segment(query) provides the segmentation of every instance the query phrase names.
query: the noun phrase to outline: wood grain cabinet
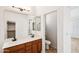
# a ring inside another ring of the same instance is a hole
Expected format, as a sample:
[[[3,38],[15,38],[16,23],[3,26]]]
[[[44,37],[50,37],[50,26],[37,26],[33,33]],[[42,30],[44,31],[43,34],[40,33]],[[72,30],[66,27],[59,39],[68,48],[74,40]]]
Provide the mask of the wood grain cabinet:
[[[29,43],[25,43],[25,52],[28,53],[32,53],[32,42],[27,42]]]
[[[40,40],[38,40],[38,47],[37,45],[38,49],[37,47],[39,54],[41,52],[42,48],[42,41]]]
[[[23,49],[25,49],[25,45],[23,44],[19,44],[21,45],[12,46],[14,47],[5,48],[4,51],[6,53],[13,53],[22,52],[22,54],[25,50]]]
[[[11,47],[7,48],[4,49],[4,53],[41,53],[42,47],[42,40],[40,39],[33,41],[22,44]]]

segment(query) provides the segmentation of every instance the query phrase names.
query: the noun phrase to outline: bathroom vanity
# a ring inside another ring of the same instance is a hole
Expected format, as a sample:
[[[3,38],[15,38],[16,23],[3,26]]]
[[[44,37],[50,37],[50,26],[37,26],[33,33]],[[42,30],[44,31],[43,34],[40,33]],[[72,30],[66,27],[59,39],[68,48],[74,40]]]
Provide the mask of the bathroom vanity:
[[[42,47],[42,42],[41,38],[26,38],[28,39],[18,40],[14,42],[10,41],[8,42],[7,40],[6,43],[5,42],[3,47],[4,53],[41,53]]]

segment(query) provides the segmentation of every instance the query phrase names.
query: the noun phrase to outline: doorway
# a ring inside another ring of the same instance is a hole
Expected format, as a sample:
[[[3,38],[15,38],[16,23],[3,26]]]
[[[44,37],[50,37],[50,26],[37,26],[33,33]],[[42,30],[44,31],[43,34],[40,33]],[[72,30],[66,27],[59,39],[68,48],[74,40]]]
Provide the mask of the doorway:
[[[56,10],[51,12],[50,12],[46,14],[45,15],[45,52],[48,53],[57,53],[57,11]]]

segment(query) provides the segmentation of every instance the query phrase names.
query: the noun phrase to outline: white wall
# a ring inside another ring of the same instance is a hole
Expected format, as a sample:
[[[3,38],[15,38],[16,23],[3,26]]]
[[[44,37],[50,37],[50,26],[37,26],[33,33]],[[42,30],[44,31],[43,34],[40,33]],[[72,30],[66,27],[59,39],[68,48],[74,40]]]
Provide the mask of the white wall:
[[[5,23],[4,19],[3,15],[4,17],[4,12],[3,12],[6,7],[4,8],[5,7],[0,7],[0,52],[2,52],[2,48],[4,41],[4,34],[5,36],[4,32],[4,28],[5,30],[4,25],[5,24],[4,21]]]
[[[75,53],[79,53],[79,37],[78,39],[79,35],[79,7],[76,7],[71,10],[71,14],[72,26],[72,32],[71,37],[72,35],[71,42],[71,52]]]
[[[61,52],[63,52],[63,7],[59,7],[49,6],[44,6],[40,7],[42,6],[37,6],[36,9],[37,12],[36,15],[41,16],[41,25],[42,29],[41,27],[42,33],[42,37],[43,41],[42,45],[43,43],[42,49],[43,47],[43,52],[45,52],[45,19],[44,15],[49,12],[56,10],[57,10],[57,46],[58,50],[56,51]]]
[[[57,48],[57,11],[53,11],[55,12],[48,13],[46,16],[46,32],[45,30],[46,35],[46,39],[50,41],[51,41],[51,47],[58,49]]]
[[[72,21],[72,27],[73,25],[72,30],[73,28],[72,32],[72,36],[79,36],[79,7],[77,7],[71,10],[71,15],[72,19],[71,17]]]
[[[36,6],[31,6],[31,14],[32,16],[36,16]]]
[[[63,10],[63,49],[64,53],[70,53],[71,51],[71,35],[72,23],[71,17],[70,13],[71,9],[70,7],[64,7]]]
[[[72,52],[72,51],[75,45],[77,45],[76,41],[78,41],[78,40],[74,40],[75,39],[71,40],[71,37],[78,35],[79,32],[78,32],[78,16],[79,16],[78,12],[79,12],[79,9],[78,9],[79,7],[74,7],[72,6],[72,7],[64,7],[64,9],[63,9],[63,18],[64,18],[63,20],[64,20],[63,24],[64,26],[63,26],[63,39],[64,41],[63,41],[64,52]],[[77,25],[77,26],[73,26],[74,24]],[[73,45],[74,43],[75,45]],[[77,27],[75,28],[75,27]],[[73,47],[72,46],[73,45]],[[77,21],[76,20],[77,20]],[[75,43],[76,43],[76,44]],[[72,44],[72,45],[71,44]],[[76,48],[75,49],[76,49]]]

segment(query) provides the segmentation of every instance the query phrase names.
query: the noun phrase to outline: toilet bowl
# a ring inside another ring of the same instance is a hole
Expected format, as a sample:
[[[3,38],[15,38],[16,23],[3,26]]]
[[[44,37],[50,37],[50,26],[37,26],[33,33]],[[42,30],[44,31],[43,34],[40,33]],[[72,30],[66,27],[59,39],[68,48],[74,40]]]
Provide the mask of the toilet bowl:
[[[46,47],[45,45],[46,49],[49,49],[49,45],[51,44],[51,41],[47,40],[45,40],[45,43]]]

